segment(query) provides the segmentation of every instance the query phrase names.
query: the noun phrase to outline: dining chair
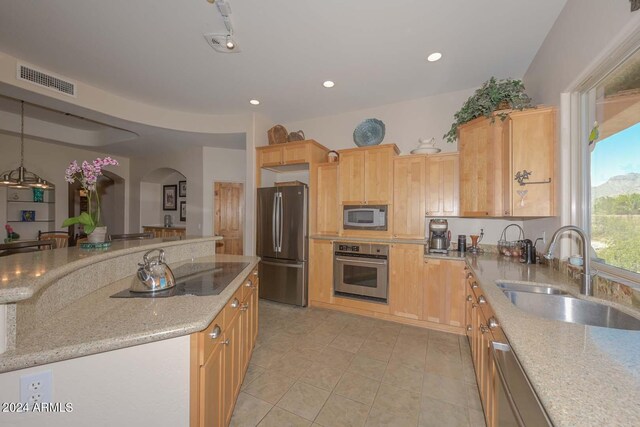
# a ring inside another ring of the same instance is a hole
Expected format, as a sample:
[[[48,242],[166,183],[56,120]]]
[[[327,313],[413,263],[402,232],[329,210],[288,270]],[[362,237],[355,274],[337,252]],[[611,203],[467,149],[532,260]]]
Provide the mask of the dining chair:
[[[118,234],[114,234],[110,236],[111,241],[139,240],[152,239],[154,238],[154,234],[150,232],[145,233],[140,233]]]
[[[69,246],[69,236],[67,232],[63,231],[50,231],[46,232],[40,231],[38,233],[38,240],[45,240],[52,239],[56,241],[56,248],[63,248]]]

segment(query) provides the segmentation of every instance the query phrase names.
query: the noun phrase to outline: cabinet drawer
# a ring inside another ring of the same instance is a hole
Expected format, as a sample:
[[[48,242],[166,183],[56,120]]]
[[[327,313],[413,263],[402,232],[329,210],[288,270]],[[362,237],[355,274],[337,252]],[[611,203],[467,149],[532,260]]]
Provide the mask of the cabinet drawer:
[[[225,306],[224,310],[225,320],[227,325],[230,325],[233,321],[234,317],[240,313],[240,308],[242,304],[243,296],[243,286],[239,287],[230,299]]]
[[[201,350],[198,356],[198,361],[201,367],[209,357],[217,345],[219,345],[223,340],[225,326],[224,317],[224,310],[216,317],[206,329],[198,333],[198,340],[199,342],[198,349]]]

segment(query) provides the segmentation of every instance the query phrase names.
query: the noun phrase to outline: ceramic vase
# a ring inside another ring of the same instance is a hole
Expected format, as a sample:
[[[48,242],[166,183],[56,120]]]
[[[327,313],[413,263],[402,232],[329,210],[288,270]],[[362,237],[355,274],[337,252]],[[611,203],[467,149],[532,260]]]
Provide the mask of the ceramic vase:
[[[91,233],[87,236],[89,244],[90,243],[101,243],[106,241],[107,228],[106,226],[102,226],[100,227],[96,227],[92,233]]]

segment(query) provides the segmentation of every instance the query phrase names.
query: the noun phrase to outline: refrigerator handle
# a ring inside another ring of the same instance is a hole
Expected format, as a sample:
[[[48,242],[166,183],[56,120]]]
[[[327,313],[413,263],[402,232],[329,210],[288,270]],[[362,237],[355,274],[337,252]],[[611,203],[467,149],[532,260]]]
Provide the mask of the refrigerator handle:
[[[278,203],[279,211],[279,217],[278,215],[279,223],[279,234],[278,251],[280,252],[282,251],[282,247],[283,219],[283,202],[282,193],[278,192],[279,201],[279,205]]]
[[[277,200],[277,193],[274,193],[273,199],[272,218],[272,238],[273,248],[274,252],[277,252],[276,230]]]

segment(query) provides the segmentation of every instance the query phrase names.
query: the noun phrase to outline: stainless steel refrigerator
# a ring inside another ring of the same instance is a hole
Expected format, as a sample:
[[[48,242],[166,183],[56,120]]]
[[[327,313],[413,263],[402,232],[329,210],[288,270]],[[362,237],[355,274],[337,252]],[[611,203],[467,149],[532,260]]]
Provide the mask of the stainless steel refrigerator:
[[[261,257],[259,267],[260,287],[259,296],[264,299],[301,306],[307,306],[307,294],[308,272],[307,264],[308,244],[308,189],[306,185],[293,186],[258,188],[257,208],[257,255]]]

